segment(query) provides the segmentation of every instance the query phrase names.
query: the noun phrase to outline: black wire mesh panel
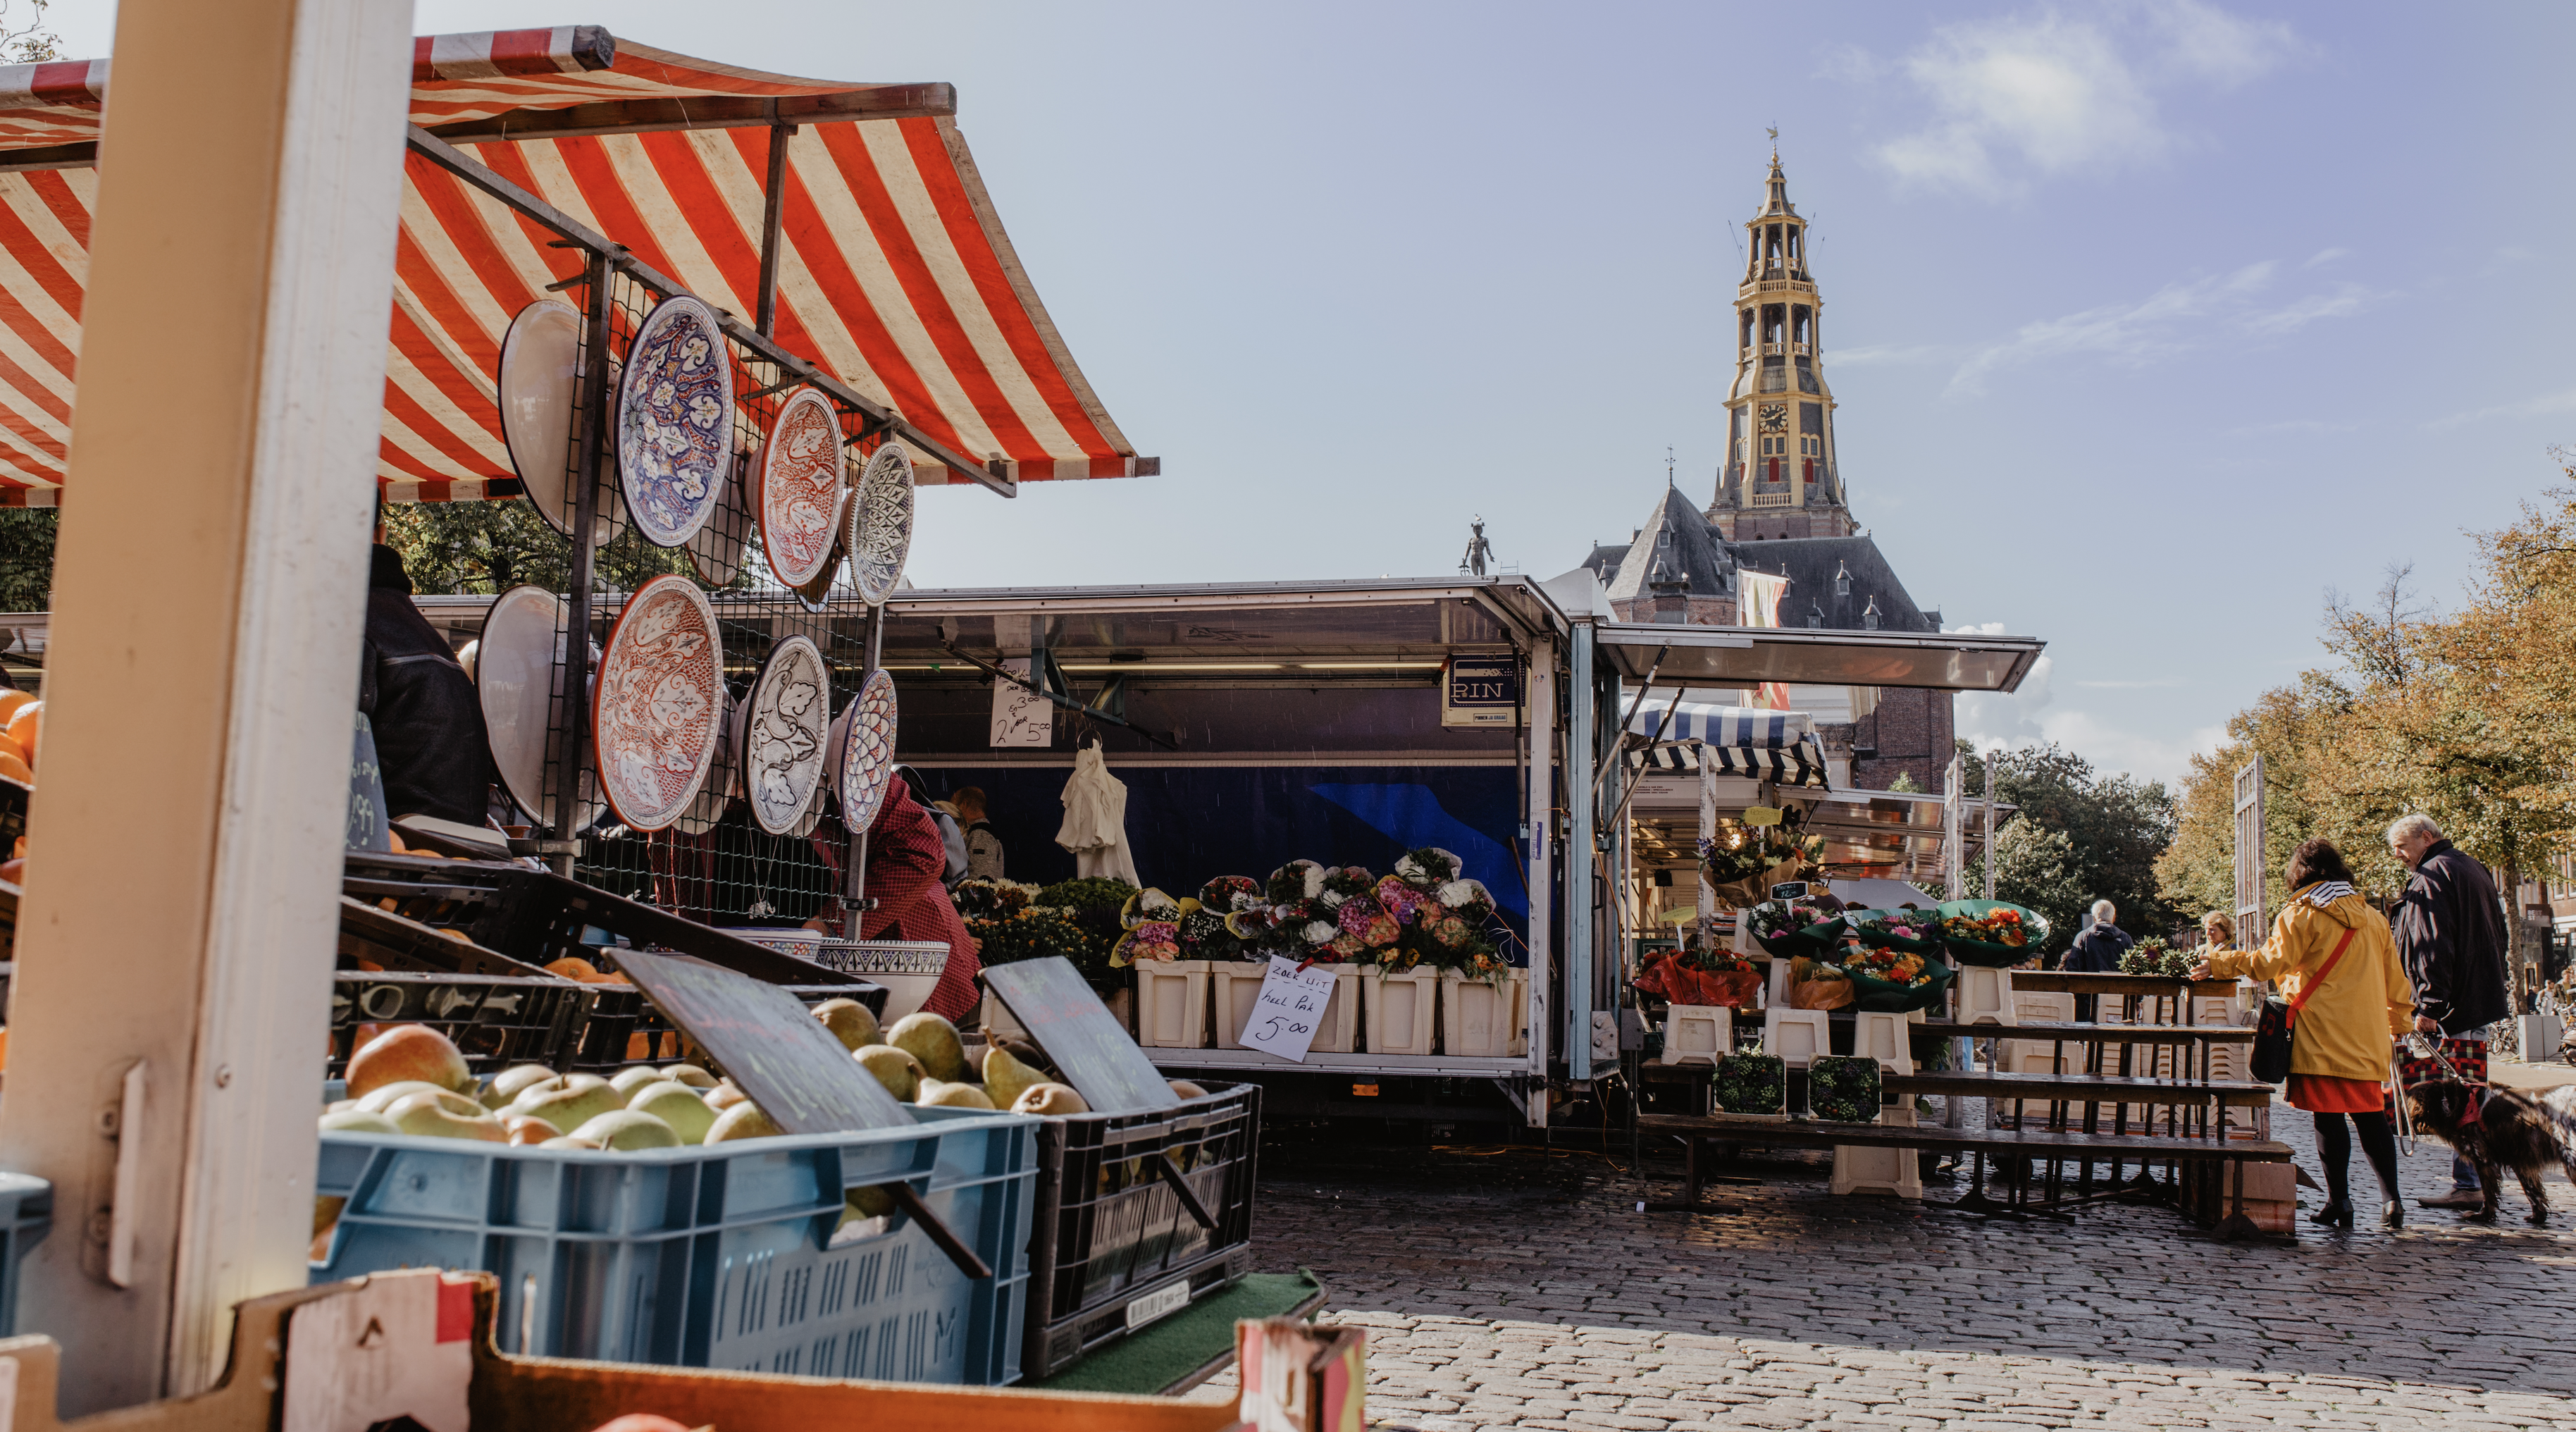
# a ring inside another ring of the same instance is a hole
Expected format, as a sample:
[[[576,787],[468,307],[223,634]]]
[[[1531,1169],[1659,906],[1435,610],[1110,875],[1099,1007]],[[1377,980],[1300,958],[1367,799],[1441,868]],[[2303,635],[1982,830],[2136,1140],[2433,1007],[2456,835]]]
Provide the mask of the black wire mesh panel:
[[[593,988],[562,979],[406,973],[343,973],[334,976],[327,1078],[343,1078],[348,1060],[360,1045],[359,1034],[372,1024],[422,1024],[438,1030],[457,1046],[474,1072],[488,1075],[515,1064],[533,1063],[561,1069],[583,1029],[595,996]]]
[[[802,823],[784,836],[760,829],[741,798],[741,722],[732,716],[776,645],[799,635],[814,642],[829,669],[828,710],[844,709],[866,675],[866,624],[847,563],[836,549],[820,579],[799,590],[784,586],[772,568],[752,506],[752,470],[782,407],[804,385],[789,370],[727,342],[735,399],[729,425],[733,460],[704,525],[680,547],[655,547],[638,529],[619,482],[616,416],[623,361],[659,297],[621,272],[609,278],[606,406],[595,420],[586,387],[566,451],[567,492],[577,489],[583,431],[596,421],[600,434],[595,551],[585,590],[587,611],[587,680],[576,712],[565,674],[575,600],[557,608],[554,688],[548,698],[547,729],[561,736],[577,716],[585,734],[575,763],[559,740],[547,743],[540,794],[516,819],[536,833],[584,840],[574,876],[603,889],[713,926],[796,926],[818,916],[837,918],[840,878],[817,844],[818,835],[838,847],[837,800],[820,790]],[[636,587],[664,573],[686,576],[707,594],[717,616],[727,714],[704,792],[674,824],[653,832],[630,830],[599,796],[591,712],[597,660]],[[824,396],[839,428],[845,473],[853,477],[879,442],[863,415]],[[588,284],[565,295],[587,312]],[[563,535],[562,569],[572,570],[572,539]]]

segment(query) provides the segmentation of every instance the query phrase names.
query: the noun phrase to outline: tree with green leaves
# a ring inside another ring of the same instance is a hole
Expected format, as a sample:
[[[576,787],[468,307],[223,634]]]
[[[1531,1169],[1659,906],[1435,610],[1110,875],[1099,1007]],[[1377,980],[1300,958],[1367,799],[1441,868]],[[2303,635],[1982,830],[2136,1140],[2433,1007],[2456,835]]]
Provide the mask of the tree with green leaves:
[[[519,499],[390,505],[384,509],[385,541],[402,559],[418,594],[497,594],[519,584],[535,584],[560,593],[570,587],[571,542],[544,522],[529,504]],[[694,569],[686,551],[655,547],[629,528],[595,551],[593,567],[601,584],[630,592],[650,578],[667,573],[692,574]],[[758,565],[756,538],[746,544],[745,559],[732,587],[751,588]]]
[[[57,508],[0,508],[0,611],[45,611],[50,609],[50,590],[54,571],[57,524]]]
[[[2051,951],[2062,951],[2073,938],[2082,913],[2096,899],[2110,899],[2118,909],[2121,926],[2136,934],[2164,933],[2185,920],[2160,893],[2154,866],[2175,835],[2175,801],[2161,782],[2142,782],[2127,774],[2100,776],[2088,760],[2054,743],[1980,753],[1960,742],[1963,789],[1968,796],[1981,799],[1991,781],[1997,802],[2014,806],[1996,834],[1996,898],[2028,906],[2051,918]],[[2007,880],[2004,861],[2007,848],[2015,852],[2018,874]],[[2069,920],[2035,900],[2063,901]],[[2057,842],[2038,838],[2045,831],[2063,839],[2062,857]],[[1971,871],[1971,885],[1982,879],[1982,871]]]

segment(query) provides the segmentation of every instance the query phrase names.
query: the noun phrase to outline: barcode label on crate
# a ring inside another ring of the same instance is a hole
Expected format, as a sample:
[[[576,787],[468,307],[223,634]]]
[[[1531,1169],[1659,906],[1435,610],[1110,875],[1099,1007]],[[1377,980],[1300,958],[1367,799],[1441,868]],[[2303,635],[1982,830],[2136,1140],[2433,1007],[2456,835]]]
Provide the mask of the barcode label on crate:
[[[1126,1309],[1126,1326],[1131,1332],[1188,1305],[1190,1298],[1189,1282],[1185,1279],[1156,1290],[1130,1302]]]

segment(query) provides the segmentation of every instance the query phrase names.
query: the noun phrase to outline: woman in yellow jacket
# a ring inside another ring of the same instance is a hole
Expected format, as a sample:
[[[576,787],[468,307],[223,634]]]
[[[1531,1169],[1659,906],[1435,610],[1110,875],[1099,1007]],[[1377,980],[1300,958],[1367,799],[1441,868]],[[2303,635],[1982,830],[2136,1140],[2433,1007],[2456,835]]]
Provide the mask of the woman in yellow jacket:
[[[2279,981],[2288,1000],[2307,999],[2297,1015],[2287,1097],[2292,1106],[2312,1112],[2330,1199],[2310,1221],[2349,1229],[2354,1219],[2347,1186],[2352,1122],[2384,1193],[2383,1227],[2402,1226],[2395,1143],[2382,1096],[2393,1042],[2412,1027],[2413,991],[2395,952],[2389,924],[2353,889],[2351,873],[2340,854],[2325,840],[2310,840],[2294,851],[2285,876],[2294,894],[2261,949],[2216,952],[2192,973],[2196,978],[2242,976]],[[2339,944],[2344,950],[2329,974],[2323,973]]]

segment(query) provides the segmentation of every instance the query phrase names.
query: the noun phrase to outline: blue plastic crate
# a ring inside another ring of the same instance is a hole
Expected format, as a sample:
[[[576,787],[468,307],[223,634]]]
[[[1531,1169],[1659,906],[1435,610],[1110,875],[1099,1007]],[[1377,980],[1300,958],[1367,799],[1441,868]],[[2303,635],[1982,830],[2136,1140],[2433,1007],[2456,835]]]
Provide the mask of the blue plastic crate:
[[[16,1332],[16,1300],[18,1292],[18,1266],[34,1245],[45,1237],[51,1227],[52,1189],[47,1180],[23,1174],[0,1173],[0,1338]]]
[[[318,1283],[408,1266],[484,1270],[500,1278],[500,1344],[515,1353],[734,1370],[972,1385],[1005,1385],[1020,1377],[1038,1119],[972,1111],[920,1109],[915,1128],[612,1153],[333,1132],[322,1135],[317,1193],[349,1199],[310,1278]],[[905,1179],[995,1274],[972,1280],[904,1213],[834,1235],[847,1190]]]

